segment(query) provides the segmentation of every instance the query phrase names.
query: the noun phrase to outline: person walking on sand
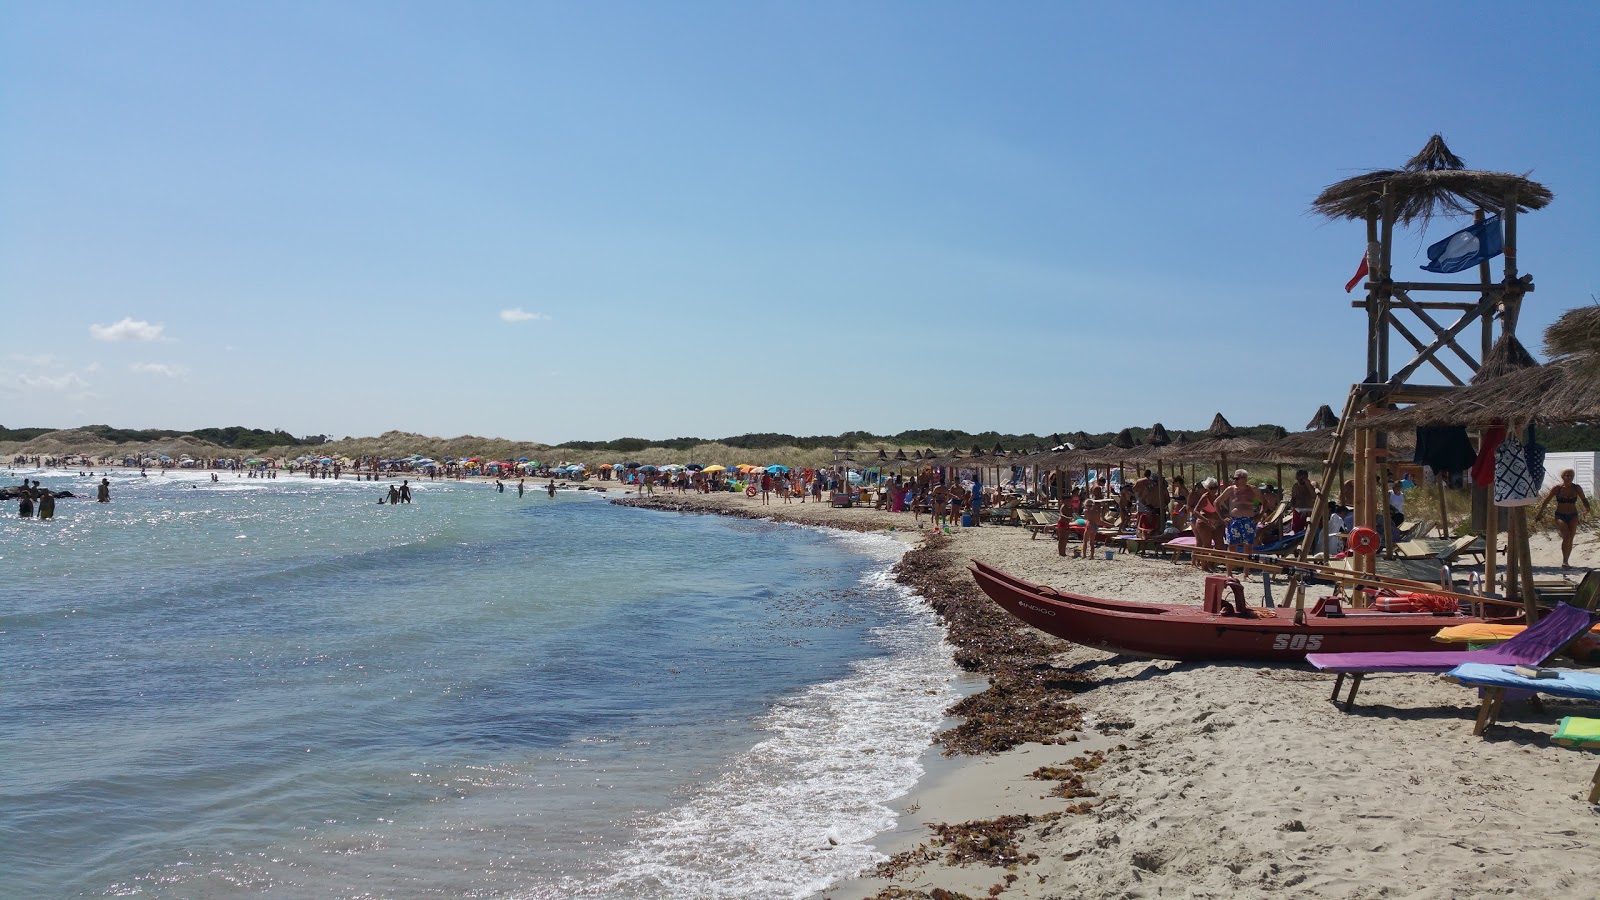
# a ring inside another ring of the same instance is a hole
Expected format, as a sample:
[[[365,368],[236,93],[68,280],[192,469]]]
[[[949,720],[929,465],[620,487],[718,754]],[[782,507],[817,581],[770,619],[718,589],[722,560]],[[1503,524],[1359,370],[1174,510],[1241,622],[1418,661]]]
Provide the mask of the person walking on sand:
[[[763,472],[760,477],[759,481],[760,485],[760,496],[763,505],[769,505],[769,494],[772,487],[772,477],[770,473]]]
[[[108,478],[103,478],[98,486],[97,491],[97,501],[101,503],[110,503],[110,487]]]
[[[1561,538],[1562,570],[1570,570],[1570,557],[1579,522],[1578,503],[1582,502],[1585,512],[1592,512],[1590,503],[1582,486],[1575,482],[1575,471],[1569,468],[1561,471],[1561,481],[1550,489],[1535,514],[1534,520],[1538,521],[1542,516],[1547,505],[1554,499],[1556,506],[1555,516]]]

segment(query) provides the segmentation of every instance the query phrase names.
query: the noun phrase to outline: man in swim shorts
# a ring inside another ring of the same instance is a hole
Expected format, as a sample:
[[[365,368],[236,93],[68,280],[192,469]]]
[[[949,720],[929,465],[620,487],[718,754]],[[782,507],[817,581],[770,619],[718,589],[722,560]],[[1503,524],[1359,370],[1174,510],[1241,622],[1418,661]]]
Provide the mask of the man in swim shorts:
[[[1307,469],[1296,470],[1295,480],[1291,486],[1290,496],[1292,513],[1290,530],[1293,534],[1302,532],[1306,526],[1315,504],[1316,488],[1310,483]]]
[[[1228,511],[1224,529],[1224,540],[1229,551],[1240,553],[1249,553],[1254,545],[1256,534],[1256,515],[1260,500],[1260,491],[1249,483],[1249,473],[1243,469],[1235,470],[1232,485],[1222,492],[1217,504]],[[1231,575],[1231,566],[1228,571]]]

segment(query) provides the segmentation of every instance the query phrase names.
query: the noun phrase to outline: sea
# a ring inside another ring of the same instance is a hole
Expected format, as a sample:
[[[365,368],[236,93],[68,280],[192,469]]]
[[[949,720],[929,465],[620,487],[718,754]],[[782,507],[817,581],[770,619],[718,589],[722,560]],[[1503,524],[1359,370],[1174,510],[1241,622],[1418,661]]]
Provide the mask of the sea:
[[[59,501],[54,521],[21,520],[7,503],[0,524],[0,889],[11,897],[805,897],[879,859],[869,840],[896,823],[896,804],[923,775],[925,750],[962,687],[935,615],[889,575],[906,546],[891,537],[622,507],[595,491],[495,490],[492,484],[412,479],[413,504],[382,505],[388,483],[292,476],[258,480],[194,470],[95,472],[0,468],[0,485],[28,478],[81,496]],[[111,503],[91,499],[102,473],[111,480]]]

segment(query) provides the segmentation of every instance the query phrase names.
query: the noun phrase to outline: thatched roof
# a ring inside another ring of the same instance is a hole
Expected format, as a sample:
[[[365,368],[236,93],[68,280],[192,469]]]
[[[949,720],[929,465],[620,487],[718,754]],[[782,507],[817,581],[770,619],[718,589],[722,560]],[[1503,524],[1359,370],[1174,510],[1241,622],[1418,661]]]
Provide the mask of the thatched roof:
[[[1364,219],[1369,211],[1379,206],[1386,191],[1392,199],[1397,222],[1408,225],[1414,221],[1425,224],[1435,215],[1470,215],[1478,209],[1501,210],[1511,201],[1523,212],[1544,208],[1553,198],[1552,191],[1525,176],[1466,169],[1463,161],[1452,153],[1437,133],[1402,169],[1376,169],[1327,186],[1313,201],[1312,210],[1331,219]]]
[[[898,461],[907,461],[908,457],[904,449],[899,447],[896,452],[894,459]]]
[[[1136,441],[1132,437],[1131,429],[1127,428],[1122,428],[1110,442],[1110,446],[1120,449],[1127,450],[1133,449],[1136,445]]]
[[[1539,364],[1521,343],[1514,334],[1503,334],[1495,343],[1483,361],[1479,370],[1471,380],[1471,384],[1479,384],[1498,377],[1538,366]]]
[[[1340,418],[1334,413],[1329,405],[1323,403],[1306,426],[1307,430],[1329,429],[1337,427]]]
[[[1239,459],[1260,462],[1285,463],[1324,462],[1332,448],[1335,427],[1328,427],[1289,434],[1277,440],[1265,443],[1239,454]],[[1414,432],[1398,431],[1390,434],[1388,447],[1392,450],[1409,453],[1415,446]]]
[[[1546,346],[1568,351],[1550,363],[1540,366],[1513,335],[1504,335],[1497,342],[1471,384],[1430,401],[1378,417],[1373,423],[1389,428],[1423,425],[1481,427],[1514,423],[1567,424],[1600,421],[1600,353],[1582,348],[1593,347],[1599,315],[1587,306],[1563,315],[1546,333]]]
[[[1217,459],[1223,456],[1235,456],[1260,446],[1260,441],[1239,436],[1234,428],[1219,411],[1206,431],[1208,438],[1192,443],[1178,442],[1159,453],[1163,460],[1194,461]]]
[[[1544,333],[1544,348],[1547,354],[1553,358],[1584,356],[1590,357],[1593,362],[1600,364],[1600,304],[1571,309],[1560,316]]]
[[[1162,423],[1156,422],[1151,428],[1147,434],[1145,444],[1157,448],[1166,446],[1172,443],[1172,438]]]

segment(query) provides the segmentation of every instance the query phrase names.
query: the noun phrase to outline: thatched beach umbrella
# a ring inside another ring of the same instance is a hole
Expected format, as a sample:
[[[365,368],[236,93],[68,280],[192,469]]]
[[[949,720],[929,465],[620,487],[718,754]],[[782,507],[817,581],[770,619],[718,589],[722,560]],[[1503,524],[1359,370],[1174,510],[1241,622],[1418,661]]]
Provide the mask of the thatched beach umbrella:
[[[1512,333],[1500,337],[1472,383],[1442,396],[1402,410],[1386,412],[1369,420],[1370,427],[1390,429],[1423,426],[1459,425],[1474,429],[1517,423],[1561,424],[1600,420],[1600,379],[1584,372],[1586,357],[1569,356],[1541,367]]]
[[[1306,430],[1333,429],[1339,424],[1339,416],[1334,413],[1329,405],[1323,403],[1306,426]]]
[[[1365,219],[1383,205],[1386,194],[1393,221],[1407,225],[1415,221],[1426,225],[1434,215],[1470,215],[1479,209],[1503,210],[1514,202],[1520,213],[1544,208],[1554,198],[1550,190],[1524,176],[1466,169],[1464,163],[1449,150],[1442,137],[1436,133],[1419,153],[1401,169],[1376,169],[1329,185],[1312,201],[1313,210],[1332,219]]]
[[[1234,428],[1219,411],[1206,431],[1207,437],[1174,453],[1171,458],[1189,461],[1216,460],[1219,481],[1227,482],[1226,473],[1229,455],[1236,456],[1258,447],[1262,443],[1256,440],[1239,436]]]

